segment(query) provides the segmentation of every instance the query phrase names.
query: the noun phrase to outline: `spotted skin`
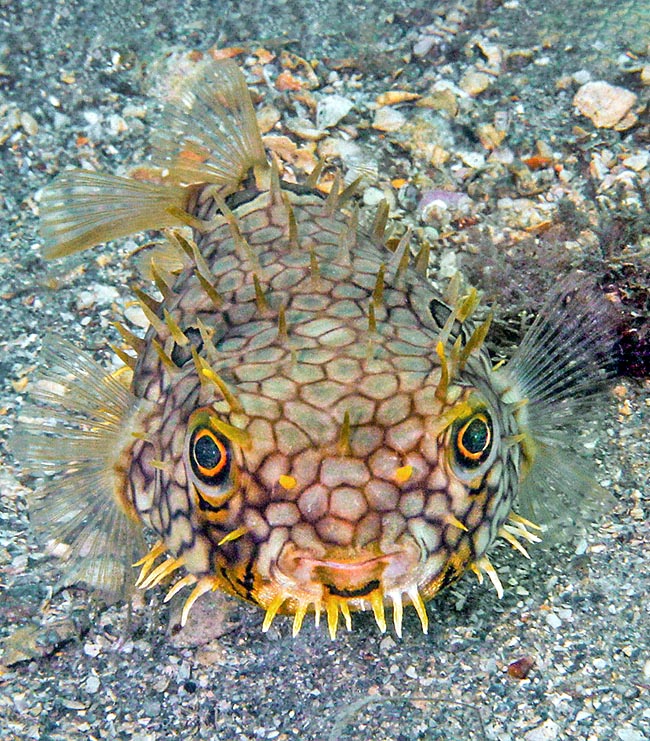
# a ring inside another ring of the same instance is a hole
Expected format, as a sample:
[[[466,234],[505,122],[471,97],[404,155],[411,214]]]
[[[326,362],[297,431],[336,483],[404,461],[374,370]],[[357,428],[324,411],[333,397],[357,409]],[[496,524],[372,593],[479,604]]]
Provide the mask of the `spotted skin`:
[[[202,287],[195,266],[186,269],[173,283],[174,301],[165,301],[165,310],[234,393],[242,410],[232,409],[213,385],[201,381],[187,351],[182,367],[170,370],[153,345],[154,338],[170,357],[182,357],[171,331],[150,329],[134,375],[133,390],[151,405],[145,426],[152,442],[136,442],[130,475],[132,501],[145,522],[157,532],[171,555],[198,577],[211,577],[219,587],[268,609],[282,600],[279,611],[319,610],[334,598],[353,609],[367,609],[374,598],[413,599],[413,588],[426,600],[484,556],[510,512],[517,477],[518,449],[501,441],[515,430],[515,421],[488,382],[491,364],[482,352],[471,356],[460,379],[440,399],[441,362],[435,350],[442,328],[427,307],[436,296],[423,277],[411,270],[398,275],[386,268],[393,256],[357,230],[350,215],[330,207],[318,193],[254,192],[232,212],[245,245],[239,244],[208,187],[198,191],[189,211],[208,225],[194,236],[222,302],[218,307]],[[233,445],[235,483],[216,507],[192,480],[187,461],[188,422],[196,409],[212,407],[222,420],[249,433],[250,446]],[[451,454],[451,426],[439,431],[439,419],[469,399],[489,408],[493,421],[493,451],[489,467],[473,478],[457,474]],[[201,324],[211,333],[214,358],[196,330]],[[296,221],[297,241],[291,238],[290,213]],[[233,531],[244,533],[232,541],[222,542]],[[349,438],[340,443],[347,416]],[[282,308],[287,329],[278,325]]]

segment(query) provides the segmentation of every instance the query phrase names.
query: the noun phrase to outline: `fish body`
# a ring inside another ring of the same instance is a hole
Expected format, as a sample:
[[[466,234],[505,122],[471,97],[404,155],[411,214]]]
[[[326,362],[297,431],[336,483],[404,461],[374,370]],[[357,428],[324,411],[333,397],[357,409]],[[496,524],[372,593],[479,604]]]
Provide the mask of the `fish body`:
[[[443,326],[437,324],[428,305],[439,300],[418,274],[392,275],[373,242],[345,245],[350,238],[349,217],[339,210],[329,216],[325,201],[315,194],[297,195],[282,189],[275,205],[268,190],[237,210],[238,229],[253,255],[239,254],[227,223],[197,238],[197,246],[224,301],[217,314],[191,266],[172,286],[177,298],[168,302],[169,317],[204,350],[196,319],[202,322],[217,353],[207,361],[235,395],[236,403],[225,401],[214,384],[202,382],[187,346],[178,346],[170,330],[152,331],[134,373],[133,392],[154,404],[144,427],[161,441],[155,455],[159,461],[186,461],[196,499],[187,507],[187,481],[173,470],[161,469],[159,489],[134,487],[130,496],[139,514],[164,540],[171,553],[196,575],[222,574],[221,587],[267,608],[281,594],[290,608],[328,603],[333,597],[345,598],[353,609],[374,598],[376,588],[397,600],[417,587],[426,599],[483,555],[510,512],[510,488],[504,484],[517,473],[518,449],[501,446],[498,435],[514,425],[488,388],[481,392],[475,385],[450,387],[441,399],[441,361],[434,349]],[[217,485],[202,475],[188,442],[188,430],[210,428],[210,418],[218,408],[219,421],[245,431],[250,441],[233,449],[228,477],[220,470]],[[462,408],[462,423],[483,413],[489,401],[499,419],[490,425],[491,451],[477,464],[450,457],[443,439],[449,430],[435,432],[438,420]],[[474,374],[483,387],[490,364],[484,353],[467,363],[467,380]],[[152,444],[141,440],[133,448],[136,482],[147,477],[147,464],[139,461]],[[286,197],[294,211],[300,249],[288,246]],[[202,205],[200,192],[193,212],[204,219],[217,208],[209,196]],[[172,373],[152,344],[154,340],[183,366]],[[192,522],[197,507],[204,521],[199,531]],[[222,542],[231,532],[246,532],[230,542]],[[381,300],[375,295],[381,273]],[[374,311],[375,327],[370,328],[369,312]],[[496,464],[501,474],[488,480]],[[398,285],[411,281],[408,293]],[[507,495],[495,496],[502,485]]]
[[[39,391],[13,446],[31,472],[52,474],[35,503],[35,520],[48,521],[53,537],[71,544],[72,577],[115,593],[126,589],[134,560],[142,566],[138,585],[149,588],[177,571],[186,572],[167,595],[192,586],[183,613],[184,622],[194,601],[207,591],[219,588],[264,608],[266,630],[277,612],[293,614],[296,634],[307,612],[325,613],[333,637],[341,614],[350,627],[350,611],[372,609],[380,629],[386,630],[385,605],[390,603],[396,632],[401,635],[403,604],[413,603],[426,632],[428,619],[424,603],[470,568],[503,589],[486,554],[499,535],[526,554],[522,541],[537,542],[534,524],[512,512],[525,480],[540,483],[532,471],[552,467],[569,417],[593,399],[607,377],[607,348],[612,336],[607,310],[582,278],[562,285],[510,364],[495,370],[483,344],[490,320],[473,320],[478,301],[475,290],[460,296],[455,284],[443,298],[432,287],[421,264],[409,265],[408,234],[392,253],[382,242],[381,212],[372,235],[359,230],[349,191],[336,184],[327,198],[314,188],[281,182],[275,165],[267,162],[243,77],[231,61],[207,65],[187,92],[167,109],[165,124],[155,141],[156,161],[168,171],[167,183],[151,184],[87,172],[64,173],[44,194],[44,231],[51,255],[66,254],[139,229],[190,225],[193,238],[171,231],[172,262],[153,257],[151,271],[163,300],[136,292],[151,325],[144,339],[120,328],[136,356],[120,355],[133,371],[129,388],[63,342],[52,345],[45,355],[47,389]],[[160,539],[144,557],[143,524]]]

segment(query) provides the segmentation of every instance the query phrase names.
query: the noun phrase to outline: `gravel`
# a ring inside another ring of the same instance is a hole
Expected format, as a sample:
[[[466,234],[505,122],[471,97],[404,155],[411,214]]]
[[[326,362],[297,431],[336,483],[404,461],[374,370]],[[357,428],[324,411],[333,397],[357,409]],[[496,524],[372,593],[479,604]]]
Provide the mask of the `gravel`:
[[[45,740],[202,738],[231,740],[430,739],[650,741],[650,605],[648,601],[650,530],[650,388],[649,371],[650,251],[649,188],[650,8],[636,0],[575,2],[447,2],[319,3],[320,7],[278,0],[212,3],[55,1],[11,0],[0,3],[0,626],[0,738]],[[211,47],[242,47],[238,60],[245,63],[287,176],[302,179],[317,155],[346,156],[369,190],[360,218],[367,220],[380,193],[389,197],[397,237],[411,226],[417,238],[432,240],[432,279],[459,266],[497,307],[496,350],[515,344],[547,287],[573,266],[592,272],[623,310],[621,377],[599,418],[593,441],[598,478],[616,496],[617,506],[569,542],[533,545],[529,563],[503,545],[490,555],[507,590],[503,599],[468,576],[429,604],[430,635],[423,636],[412,609],[405,613],[404,639],[379,634],[371,615],[355,615],[353,633],[340,632],[335,643],[310,623],[292,640],[289,620],[280,617],[264,635],[258,610],[216,594],[205,596],[184,630],[178,626],[178,604],[163,605],[161,590],[138,594],[132,606],[106,605],[79,589],[56,587],[57,568],[29,530],[26,507],[29,485],[3,445],[24,399],[45,333],[60,333],[109,363],[114,317],[134,316],[129,285],[140,278],[128,254],[147,237],[109,245],[54,264],[42,261],[37,230],[38,190],[64,167],[84,165],[121,173],[146,161],[148,133],[159,117],[159,100],[198,54]],[[635,123],[623,130],[599,129],[571,105],[577,90],[593,79],[634,94]],[[417,95],[397,95],[392,106],[377,106],[377,97],[395,89]],[[397,127],[372,129],[378,112]],[[318,126],[328,129],[316,140],[306,136]]]

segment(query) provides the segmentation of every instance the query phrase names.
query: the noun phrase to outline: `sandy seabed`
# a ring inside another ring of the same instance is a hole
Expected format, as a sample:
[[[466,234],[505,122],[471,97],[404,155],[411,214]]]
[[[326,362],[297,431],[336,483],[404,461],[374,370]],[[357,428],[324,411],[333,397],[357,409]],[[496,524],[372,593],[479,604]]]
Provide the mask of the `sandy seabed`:
[[[262,67],[266,82],[254,87],[274,152],[299,181],[318,156],[329,158],[349,177],[362,173],[361,218],[383,197],[389,198],[397,235],[411,225],[417,238],[432,242],[432,279],[441,281],[459,267],[498,306],[494,345],[507,351],[551,284],[572,267],[590,271],[623,308],[627,330],[636,337],[647,330],[650,260],[648,122],[650,12],[637,2],[573,2],[549,11],[547,2],[411,2],[302,4],[278,2],[143,3],[0,2],[0,613],[0,739],[300,739],[304,741],[452,739],[650,741],[650,618],[648,598],[650,400],[646,358],[638,342],[591,434],[598,479],[615,495],[617,506],[568,542],[534,545],[528,562],[501,545],[490,553],[507,591],[502,599],[469,576],[428,605],[430,632],[424,636],[411,608],[405,614],[404,638],[380,634],[370,614],[355,615],[352,633],[340,632],[335,642],[308,622],[294,640],[289,619],[279,618],[265,635],[257,609],[215,596],[199,603],[186,630],[177,630],[179,605],[164,606],[159,588],[138,597],[129,616],[126,606],[104,607],[81,589],[56,590],[56,564],[46,557],[29,528],[26,503],[29,485],[4,445],[25,396],[45,333],[57,332],[110,363],[105,341],[117,339],[109,321],[128,314],[136,267],[128,258],[133,239],[54,263],[43,262],[37,233],[38,191],[66,166],[86,166],[120,172],[146,160],[148,135],[159,114],[158,101],[194,62],[198,51],[230,47],[251,72]],[[637,97],[617,122],[601,129],[573,108],[574,94],[588,82],[602,80]],[[410,94],[378,107],[378,96],[394,90]],[[316,104],[328,99],[330,120],[317,120]],[[353,104],[338,120],[336,95]]]

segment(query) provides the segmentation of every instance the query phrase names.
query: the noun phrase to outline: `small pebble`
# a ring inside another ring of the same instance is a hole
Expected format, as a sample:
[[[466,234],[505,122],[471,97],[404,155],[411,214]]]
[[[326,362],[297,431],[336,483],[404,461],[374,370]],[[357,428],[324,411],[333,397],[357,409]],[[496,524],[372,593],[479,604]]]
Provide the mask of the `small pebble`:
[[[647,741],[647,736],[642,732],[628,726],[617,730],[617,736],[620,741]]]
[[[650,154],[647,150],[624,158],[623,163],[625,166],[635,171],[639,172],[646,168],[650,159]]]
[[[395,648],[397,645],[396,641],[389,635],[386,635],[380,642],[379,647],[381,652],[388,652]]]
[[[419,94],[403,90],[393,90],[377,95],[376,104],[379,106],[388,106],[417,100],[421,97]]]
[[[573,80],[579,85],[584,85],[592,80],[591,74],[588,70],[579,70],[573,74]]]
[[[614,128],[618,130],[624,130],[631,127],[637,120],[630,110],[636,105],[637,96],[627,89],[612,85],[603,80],[588,82],[579,89],[573,99],[573,104],[580,114],[590,119],[597,128]]]
[[[101,646],[98,644],[88,643],[84,645],[84,654],[90,657],[94,657],[98,656],[101,652]]]
[[[99,689],[100,685],[100,681],[98,677],[94,675],[90,675],[87,679],[85,685],[85,690],[90,694],[95,694]]]
[[[83,116],[87,123],[92,126],[100,122],[102,116],[96,111],[92,110],[88,110],[83,112]]]
[[[413,47],[413,52],[416,56],[421,57],[426,56],[433,47],[436,41],[436,37],[431,35],[426,35],[419,38],[416,42]]]
[[[97,304],[104,305],[109,304],[118,299],[120,295],[118,290],[114,287],[99,284],[95,284],[90,286],[88,290],[81,291],[77,299],[77,308],[80,310],[88,309]]]
[[[373,187],[369,187],[364,191],[363,196],[363,201],[365,205],[370,206],[375,206],[379,204],[385,197],[383,191],[379,188]]]
[[[126,319],[132,324],[143,329],[148,329],[149,325],[149,321],[140,306],[136,304],[131,304],[126,307],[123,312]]]
[[[468,166],[474,169],[478,169],[485,166],[485,157],[482,153],[474,152],[463,151],[458,153],[464,163]]]
[[[524,656],[508,665],[508,674],[516,679],[525,679],[530,674],[530,670],[535,666],[535,659],[531,656]]]
[[[459,86],[464,92],[473,97],[478,95],[486,90],[491,83],[493,78],[486,73],[474,71],[470,71],[462,77],[459,83]]]
[[[318,101],[316,112],[316,127],[320,130],[330,128],[336,126],[352,109],[354,105],[353,101],[345,97],[338,95],[330,95]]]
[[[108,129],[112,135],[117,135],[124,132],[128,131],[128,125],[124,118],[116,114],[113,114],[108,117]]]
[[[559,731],[560,729],[557,723],[550,719],[548,719],[540,725],[524,734],[524,741],[554,741],[558,738]]]
[[[26,112],[22,112],[20,115],[20,123],[25,132],[31,136],[37,134],[38,130],[38,123],[30,113]]]
[[[327,135],[327,132],[314,126],[310,121],[300,118],[291,119],[284,124],[288,130],[301,138],[310,141],[316,141],[323,138]]]
[[[386,132],[391,132],[399,130],[406,122],[406,116],[398,110],[387,107],[383,107],[376,111],[372,125],[372,127],[378,130]]]
[[[151,717],[155,717],[159,715],[161,711],[161,703],[157,700],[148,699],[144,701],[142,708],[145,715]]]
[[[555,629],[559,628],[562,624],[562,621],[556,613],[550,612],[547,613],[545,618],[548,625]]]
[[[275,125],[281,118],[281,112],[275,107],[270,105],[266,105],[256,112],[256,118],[262,134],[265,134],[272,130]]]
[[[535,660],[529,656],[524,656],[509,664],[507,671],[509,676],[519,679],[525,679],[528,675],[535,664]]]
[[[584,555],[588,548],[588,542],[586,538],[582,537],[578,541],[575,548],[575,555]]]
[[[127,105],[122,109],[122,114],[125,118],[128,117],[132,117],[142,119],[146,118],[147,112],[147,107],[140,105]]]

